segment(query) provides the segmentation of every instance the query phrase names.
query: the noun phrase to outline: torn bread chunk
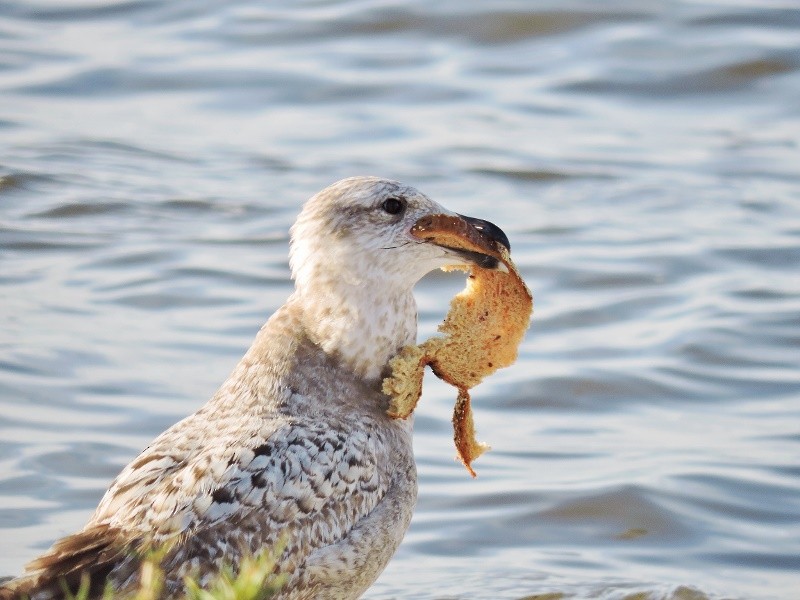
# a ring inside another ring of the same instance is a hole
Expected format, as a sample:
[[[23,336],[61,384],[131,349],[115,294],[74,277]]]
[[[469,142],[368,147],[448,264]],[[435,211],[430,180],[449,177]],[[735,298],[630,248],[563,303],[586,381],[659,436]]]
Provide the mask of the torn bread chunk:
[[[434,337],[417,346],[407,346],[390,361],[391,375],[383,380],[383,392],[392,398],[387,413],[394,418],[406,418],[412,413],[421,395],[424,369],[428,364],[437,376],[458,389],[458,395],[453,414],[454,438],[458,456],[472,476],[476,475],[470,464],[489,447],[476,441],[468,390],[499,369],[510,365],[516,360],[518,347],[528,327],[532,310],[532,296],[511,260],[507,249],[500,244],[490,243],[473,228],[464,226],[464,221],[445,215],[422,219],[412,230],[413,235],[440,245],[492,256],[502,262],[506,270],[459,266],[451,268],[469,271],[466,288],[453,298],[448,314],[438,329],[442,335]]]

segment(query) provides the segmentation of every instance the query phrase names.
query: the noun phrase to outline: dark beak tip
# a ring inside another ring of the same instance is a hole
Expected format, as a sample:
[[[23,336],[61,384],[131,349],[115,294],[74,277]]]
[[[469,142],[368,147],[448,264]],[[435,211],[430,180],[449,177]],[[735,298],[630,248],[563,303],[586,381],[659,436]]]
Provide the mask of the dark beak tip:
[[[479,260],[478,264],[481,268],[490,270],[494,270],[498,268],[500,264],[500,261],[492,256],[485,255]]]
[[[472,226],[480,233],[482,237],[486,238],[494,242],[501,244],[510,252],[510,242],[507,236],[500,227],[486,220],[466,216],[458,214],[459,216]]]

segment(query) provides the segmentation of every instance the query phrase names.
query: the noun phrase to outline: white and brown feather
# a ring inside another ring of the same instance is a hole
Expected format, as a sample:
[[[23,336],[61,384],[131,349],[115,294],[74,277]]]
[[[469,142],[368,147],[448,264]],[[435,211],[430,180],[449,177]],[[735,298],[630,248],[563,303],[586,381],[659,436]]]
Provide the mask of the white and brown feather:
[[[448,212],[411,188],[377,178],[356,178],[337,183],[309,200],[293,229],[291,264],[297,290],[260,330],[255,342],[211,400],[198,411],[165,431],[117,476],[84,529],[61,540],[28,567],[24,575],[0,588],[0,600],[27,595],[33,600],[61,597],[61,579],[74,586],[85,571],[99,587],[108,579],[122,593],[136,585],[141,554],[150,544],[172,544],[162,563],[166,574],[165,598],[181,594],[185,574],[198,575],[201,584],[213,577],[223,563],[235,564],[244,553],[257,553],[283,539],[287,543],[278,568],[290,577],[278,597],[285,600],[358,598],[378,576],[399,544],[410,521],[417,490],[411,440],[411,421],[395,421],[385,415],[387,400],[379,388],[388,360],[403,346],[416,340],[416,307],[410,290],[423,274],[453,259],[437,247],[407,242],[407,230],[421,215]],[[383,197],[401,194],[410,205],[403,221],[393,220],[378,210]]]

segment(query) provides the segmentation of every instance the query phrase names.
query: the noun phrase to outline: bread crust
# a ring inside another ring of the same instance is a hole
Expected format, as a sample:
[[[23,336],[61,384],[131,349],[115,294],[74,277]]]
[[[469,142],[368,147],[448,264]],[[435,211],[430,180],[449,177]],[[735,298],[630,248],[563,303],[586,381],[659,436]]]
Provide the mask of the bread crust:
[[[529,325],[533,307],[532,295],[519,274],[506,248],[483,235],[460,218],[446,215],[422,218],[412,229],[412,235],[422,240],[448,247],[492,256],[502,262],[507,271],[478,267],[453,266],[444,270],[457,269],[469,272],[465,288],[452,299],[448,314],[438,329],[441,335],[432,338],[417,346],[406,346],[390,362],[391,375],[383,380],[383,392],[391,397],[387,414],[394,418],[407,418],[414,410],[420,397],[425,366],[430,366],[438,377],[459,390],[453,413],[454,440],[458,457],[473,477],[472,461],[489,449],[488,445],[476,441],[469,390],[497,370],[515,363],[519,346]]]

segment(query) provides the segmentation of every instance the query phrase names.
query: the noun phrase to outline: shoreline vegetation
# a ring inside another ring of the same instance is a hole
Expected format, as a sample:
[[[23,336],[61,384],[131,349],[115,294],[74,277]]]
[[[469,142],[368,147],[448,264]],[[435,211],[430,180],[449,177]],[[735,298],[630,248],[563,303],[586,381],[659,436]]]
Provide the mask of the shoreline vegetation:
[[[283,543],[274,548],[265,550],[258,554],[244,557],[236,569],[231,565],[225,565],[211,582],[201,587],[198,582],[199,576],[187,576],[184,581],[186,585],[185,592],[180,598],[187,600],[269,600],[279,591],[286,582],[287,576],[276,572],[277,561],[283,550]],[[108,582],[101,596],[102,600],[159,600],[163,591],[165,575],[161,565],[161,559],[165,553],[164,549],[156,551],[151,551],[141,563],[139,574],[139,587],[133,592],[117,593]],[[71,591],[64,583],[64,599],[69,600],[90,600],[92,586],[89,574],[84,574],[77,590]]]

